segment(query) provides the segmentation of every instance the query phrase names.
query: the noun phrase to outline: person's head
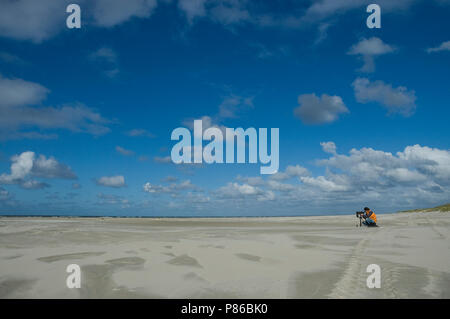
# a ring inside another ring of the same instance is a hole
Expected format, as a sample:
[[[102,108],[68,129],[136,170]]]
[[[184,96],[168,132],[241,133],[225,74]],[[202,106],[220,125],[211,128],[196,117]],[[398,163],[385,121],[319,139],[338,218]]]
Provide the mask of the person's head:
[[[369,212],[370,210],[370,208],[366,207],[364,209],[365,212]]]

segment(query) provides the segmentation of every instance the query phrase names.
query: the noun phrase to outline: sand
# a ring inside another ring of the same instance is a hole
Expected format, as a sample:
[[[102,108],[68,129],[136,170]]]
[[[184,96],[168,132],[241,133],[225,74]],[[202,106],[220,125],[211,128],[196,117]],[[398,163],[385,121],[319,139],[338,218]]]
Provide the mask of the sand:
[[[24,218],[0,217],[0,298],[450,298],[450,213],[404,213],[379,215],[379,228],[355,228],[357,220],[353,215],[309,217],[193,219],[87,218]],[[81,288],[69,289],[66,285],[67,273],[66,268],[70,263],[81,266]],[[367,288],[367,267],[372,263],[381,267],[381,288]]]

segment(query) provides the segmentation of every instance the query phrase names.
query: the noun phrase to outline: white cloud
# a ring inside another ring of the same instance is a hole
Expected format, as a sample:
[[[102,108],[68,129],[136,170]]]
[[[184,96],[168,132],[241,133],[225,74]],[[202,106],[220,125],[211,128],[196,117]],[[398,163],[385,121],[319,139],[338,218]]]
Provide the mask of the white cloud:
[[[0,21],[0,36],[21,40],[27,40],[36,43],[40,43],[54,36],[66,28],[65,21],[67,17],[66,8],[68,4],[73,3],[71,0],[16,0],[12,1],[6,0],[1,0]],[[93,24],[100,27],[112,27],[125,22],[134,17],[141,18],[147,18],[151,16],[157,5],[157,0],[78,0],[77,3],[82,9],[82,25],[87,24]]]
[[[37,189],[41,189],[45,188],[50,187],[50,185],[46,183],[37,181],[35,180],[29,180],[22,182],[20,185],[21,188],[32,190]]]
[[[287,166],[284,172],[278,172],[269,176],[269,179],[277,181],[281,181],[289,179],[294,177],[298,177],[309,176],[310,172],[305,167],[298,165],[292,166],[294,165],[290,165],[288,166]]]
[[[335,16],[346,12],[354,9],[358,9],[364,10],[367,5],[374,2],[370,0],[322,0],[318,1],[311,2],[311,4],[306,11],[303,20],[310,21],[318,21],[329,18],[331,16]],[[395,1],[387,0],[378,0],[376,3],[380,5],[383,9],[383,12],[389,12],[401,9],[405,9],[415,2],[415,0],[399,0]]]
[[[1,202],[9,200],[13,197],[12,196],[7,190],[2,187],[0,187],[0,200]]]
[[[172,183],[166,186],[167,185],[161,185],[151,184],[150,182],[146,182],[143,186],[143,188],[144,192],[151,193],[165,193],[174,195],[178,194],[183,191],[190,190],[199,190],[199,189],[196,185],[192,184],[190,180],[186,180],[179,183]]]
[[[342,100],[342,98],[338,96],[332,96],[325,94],[319,97],[314,94],[304,94],[299,96],[298,99],[299,106],[294,109],[294,115],[300,119],[306,124],[320,124],[335,122],[341,114],[350,112],[349,111]]]
[[[34,160],[33,167],[31,171],[32,175],[37,177],[50,178],[69,179],[73,179],[77,178],[70,168],[64,164],[60,163],[53,157],[45,158],[47,157],[41,154]]]
[[[77,179],[71,168],[64,164],[58,162],[55,158],[51,157],[48,158],[43,155],[36,156],[34,152],[30,151],[26,151],[18,155],[11,157],[11,161],[10,174],[6,174],[4,173],[0,175],[0,184],[17,184],[26,189],[37,189],[50,186],[48,184],[34,180],[28,179],[28,177],[36,177],[52,179]]]
[[[305,184],[311,186],[318,187],[322,190],[327,192],[342,191],[346,191],[349,189],[347,185],[343,184],[340,184],[330,179],[328,179],[323,176],[319,176],[317,177],[301,177],[301,181]]]
[[[220,136],[216,137],[218,141],[222,141],[222,139],[226,139],[226,126],[220,124],[215,120],[209,116],[202,116],[202,117],[195,119],[194,118],[186,119],[182,122],[183,125],[192,130],[194,130],[194,121],[197,120],[201,120],[202,122],[202,132],[193,132],[194,137],[194,138],[198,139],[202,139],[204,131],[208,129],[209,128],[217,128],[222,132],[222,136]],[[194,147],[187,147],[187,151],[192,153],[193,154],[196,152],[200,152],[201,150],[202,149],[197,149],[193,146]]]
[[[450,41],[446,41],[442,43],[437,47],[427,49],[426,51],[429,53],[444,51],[450,51]]]
[[[121,196],[108,194],[99,193],[98,195],[97,193],[98,203],[100,205],[120,205],[122,209],[123,208],[127,208],[131,206],[129,200]]]
[[[51,91],[39,84],[27,81],[20,79],[11,79],[5,78],[0,75],[0,94],[1,98],[0,105],[1,108],[9,107],[13,107],[37,104],[43,101],[47,96],[47,94]]]
[[[72,189],[80,189],[82,187],[81,184],[77,183],[72,183]]]
[[[396,48],[383,42],[382,40],[376,37],[373,37],[368,39],[364,38],[360,40],[357,44],[353,45],[347,54],[353,55],[357,55],[361,56],[364,61],[364,65],[358,71],[370,73],[375,71],[375,67],[374,60],[375,57],[396,51]]]
[[[330,23],[320,23],[318,29],[318,35],[316,38],[314,42],[314,45],[317,45],[322,42],[327,38],[328,34],[328,29],[333,25]]]
[[[178,6],[181,11],[185,14],[187,19],[189,23],[192,23],[195,18],[197,17],[201,17],[206,15],[206,11],[205,6],[206,0],[179,0],[178,2]]]
[[[286,183],[282,183],[276,180],[269,180],[267,183],[267,187],[271,189],[272,190],[283,192],[287,192],[292,191],[296,189],[296,186],[291,184]]]
[[[23,59],[17,56],[4,51],[1,51],[0,54],[0,60],[6,63],[14,64],[19,65],[24,65],[27,63]]]
[[[126,132],[125,134],[131,137],[143,137],[154,138],[155,136],[155,135],[144,129],[133,129],[131,130]]]
[[[116,52],[112,49],[108,47],[102,47],[92,53],[91,52],[90,58],[93,60],[102,60],[111,63],[116,63],[118,58]]]
[[[168,193],[170,192],[169,188],[164,186],[158,185],[153,185],[149,182],[148,182],[144,184],[143,187],[144,192],[151,193]]]
[[[97,185],[109,187],[119,188],[125,186],[125,181],[124,176],[118,175],[116,176],[105,176],[100,178],[96,180]]]
[[[107,27],[111,27],[122,23],[134,17],[141,18],[146,18],[150,17],[157,5],[157,0],[129,0],[125,1],[121,0],[96,0],[93,4],[93,14],[95,22],[98,26]]]
[[[255,199],[259,201],[274,200],[276,195],[271,191],[263,190],[261,188],[244,183],[242,184],[229,182],[227,185],[220,188],[215,191],[215,195],[219,198],[224,199]]]
[[[131,156],[135,155],[135,152],[130,150],[128,150],[120,146],[116,146],[115,150],[122,155],[127,156]]]
[[[297,9],[290,6],[288,10],[280,10],[274,13],[272,7],[261,3],[256,4],[252,1],[246,0],[178,0],[178,9],[185,15],[190,24],[201,19],[208,19],[213,22],[221,24],[227,27],[232,26],[237,26],[245,24],[251,24],[260,27],[299,28],[313,24],[325,25],[329,21],[331,17],[335,18],[351,10],[358,9],[363,10],[371,1],[367,0],[362,1],[358,0],[329,0],[313,1],[304,5],[299,6]],[[416,0],[399,0],[395,1],[387,0],[379,0],[378,4],[383,8],[383,12],[391,12],[395,10],[404,9],[408,8]],[[322,34],[327,31],[322,27]]]
[[[0,76],[0,96],[2,96],[0,103],[0,131],[2,140],[24,138],[56,138],[56,134],[47,134],[36,131],[23,131],[23,129],[65,129],[74,132],[83,132],[95,135],[101,135],[106,133],[110,130],[106,125],[111,122],[104,118],[99,113],[81,104],[65,105],[58,107],[48,107],[40,105],[49,93],[48,89],[39,84],[19,79],[9,79]]]
[[[363,10],[371,0],[330,0],[314,1],[301,6],[297,9],[281,10],[275,14],[272,7],[263,3],[246,0],[177,0],[177,8],[186,18],[191,26],[196,20],[205,19],[220,24],[226,27],[233,27],[246,24],[250,24],[260,27],[299,28],[313,24],[320,24],[327,23],[331,17],[335,18],[351,10],[359,9]],[[2,9],[0,13],[0,36],[39,43],[56,35],[65,29],[65,20],[68,15],[65,10],[66,6],[73,1],[67,0],[17,0],[13,1],[1,0]],[[153,14],[158,4],[158,0],[77,0],[82,9],[82,25],[86,25],[109,28],[122,24],[134,18],[149,19]],[[384,13],[406,9],[416,0],[380,0],[376,2],[382,7]]]
[[[436,181],[447,185],[450,184],[450,151],[427,147],[427,146],[414,145],[406,147],[404,151],[397,154],[399,158],[410,164],[412,166],[416,167],[417,171],[428,176],[432,176]]]
[[[36,43],[39,43],[55,35],[58,31],[62,30],[65,26],[66,13],[65,8],[70,1],[66,0],[57,1],[51,0],[42,0],[38,1],[30,0],[20,0],[14,1],[2,0],[0,14],[0,36],[23,40],[30,40]]]
[[[407,168],[399,167],[401,168],[397,168],[391,169],[386,171],[385,176],[397,182],[404,183],[415,182],[413,183],[423,182],[426,180],[426,176],[422,174],[417,171],[413,171]]]
[[[160,157],[161,156],[156,156],[153,158],[156,163],[172,163],[172,160],[170,156]]]
[[[11,158],[12,163],[10,168],[11,174],[4,174],[0,175],[0,183],[14,183],[23,179],[30,173],[33,166],[34,158],[36,153],[29,151],[19,154],[21,155],[16,155]]]
[[[351,47],[349,54],[356,55],[372,55],[370,56],[382,55],[388,53],[394,52],[396,50],[392,46],[385,43],[379,38],[374,37],[367,39],[363,38],[356,44]]]
[[[116,52],[112,49],[108,47],[102,47],[89,55],[89,58],[95,63],[99,64],[99,68],[103,70],[103,73],[107,76],[112,78],[116,76],[119,72],[118,63],[118,56]]]
[[[299,174],[298,178],[289,182],[280,182],[287,179],[288,168],[277,178],[245,177],[236,177],[241,183],[229,183],[213,192],[212,202],[219,200],[224,205],[234,205],[240,207],[246,202],[250,207],[255,207],[255,199],[270,198],[279,212],[284,211],[291,212],[293,207],[298,207],[303,211],[310,209],[316,211],[322,207],[329,209],[344,208],[369,206],[391,211],[406,207],[434,205],[447,202],[450,195],[450,150],[440,149],[417,145],[408,146],[401,151],[394,154],[380,150],[369,148],[353,149],[347,154],[339,154],[333,142],[321,145],[329,155],[327,159],[319,160],[315,164],[326,169],[324,173],[313,176],[309,171],[305,174]],[[322,145],[334,145],[330,150]],[[302,168],[290,170],[302,172]],[[232,198],[236,201],[226,201]]]
[[[400,185],[404,183],[413,183],[426,182],[443,186],[450,184],[450,151],[414,145],[406,147],[403,151],[394,155],[388,152],[379,151],[371,148],[363,148],[359,150],[352,149],[349,156],[337,154],[326,160],[319,161],[319,163],[328,167],[337,169],[347,174],[353,181],[353,185],[359,185],[385,187],[391,187]]]
[[[219,106],[219,112],[218,116],[222,119],[231,118],[237,118],[237,113],[242,112],[243,109],[253,108],[253,97],[245,97],[232,94],[223,99],[222,103]]]
[[[388,110],[389,113],[398,113],[406,116],[410,116],[415,112],[416,106],[415,102],[416,98],[415,92],[412,90],[408,90],[405,86],[400,86],[393,88],[391,84],[387,84],[382,81],[376,81],[372,82],[366,78],[357,78],[352,84],[357,101],[361,103],[377,102]]]
[[[265,180],[260,176],[252,177],[243,177],[239,175],[238,175],[236,179],[244,183],[248,184],[252,186],[256,186],[263,185],[265,184]],[[276,175],[275,173],[274,175]],[[273,176],[272,174],[271,176]]]
[[[323,151],[327,153],[336,154],[336,146],[334,142],[321,142],[320,144],[322,147]]]

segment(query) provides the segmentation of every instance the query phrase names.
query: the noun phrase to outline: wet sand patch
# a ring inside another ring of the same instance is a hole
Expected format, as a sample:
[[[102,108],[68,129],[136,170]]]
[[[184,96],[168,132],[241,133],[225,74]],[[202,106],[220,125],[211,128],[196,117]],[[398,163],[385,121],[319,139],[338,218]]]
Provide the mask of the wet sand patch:
[[[24,296],[22,295],[33,286],[36,281],[37,280],[31,279],[20,279],[10,278],[4,280],[0,282],[0,298],[13,298],[17,295]]]
[[[166,262],[168,263],[168,264],[180,266],[189,266],[202,268],[202,267],[195,258],[188,256],[190,255],[184,254],[179,256],[178,256]]]
[[[261,261],[262,258],[258,256],[245,253],[236,253],[235,255],[240,258],[243,259],[251,261],[257,262]]]
[[[132,266],[144,264],[145,263],[145,259],[138,257],[126,257],[122,258],[113,259],[105,261],[105,262],[113,265],[121,266],[125,266],[132,265]]]
[[[44,262],[50,263],[52,262],[64,260],[69,260],[80,259],[88,257],[99,256],[105,254],[105,252],[81,252],[79,253],[74,253],[68,254],[56,255],[44,257],[37,258],[37,260]]]

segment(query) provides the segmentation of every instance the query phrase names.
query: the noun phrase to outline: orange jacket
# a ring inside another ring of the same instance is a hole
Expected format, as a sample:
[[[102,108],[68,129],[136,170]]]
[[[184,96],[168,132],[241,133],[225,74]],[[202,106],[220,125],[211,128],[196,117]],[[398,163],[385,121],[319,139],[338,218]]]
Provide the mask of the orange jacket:
[[[377,222],[377,218],[375,213],[372,211],[368,211],[370,212],[366,215],[370,214],[371,215],[367,217],[371,219],[376,223]]]

